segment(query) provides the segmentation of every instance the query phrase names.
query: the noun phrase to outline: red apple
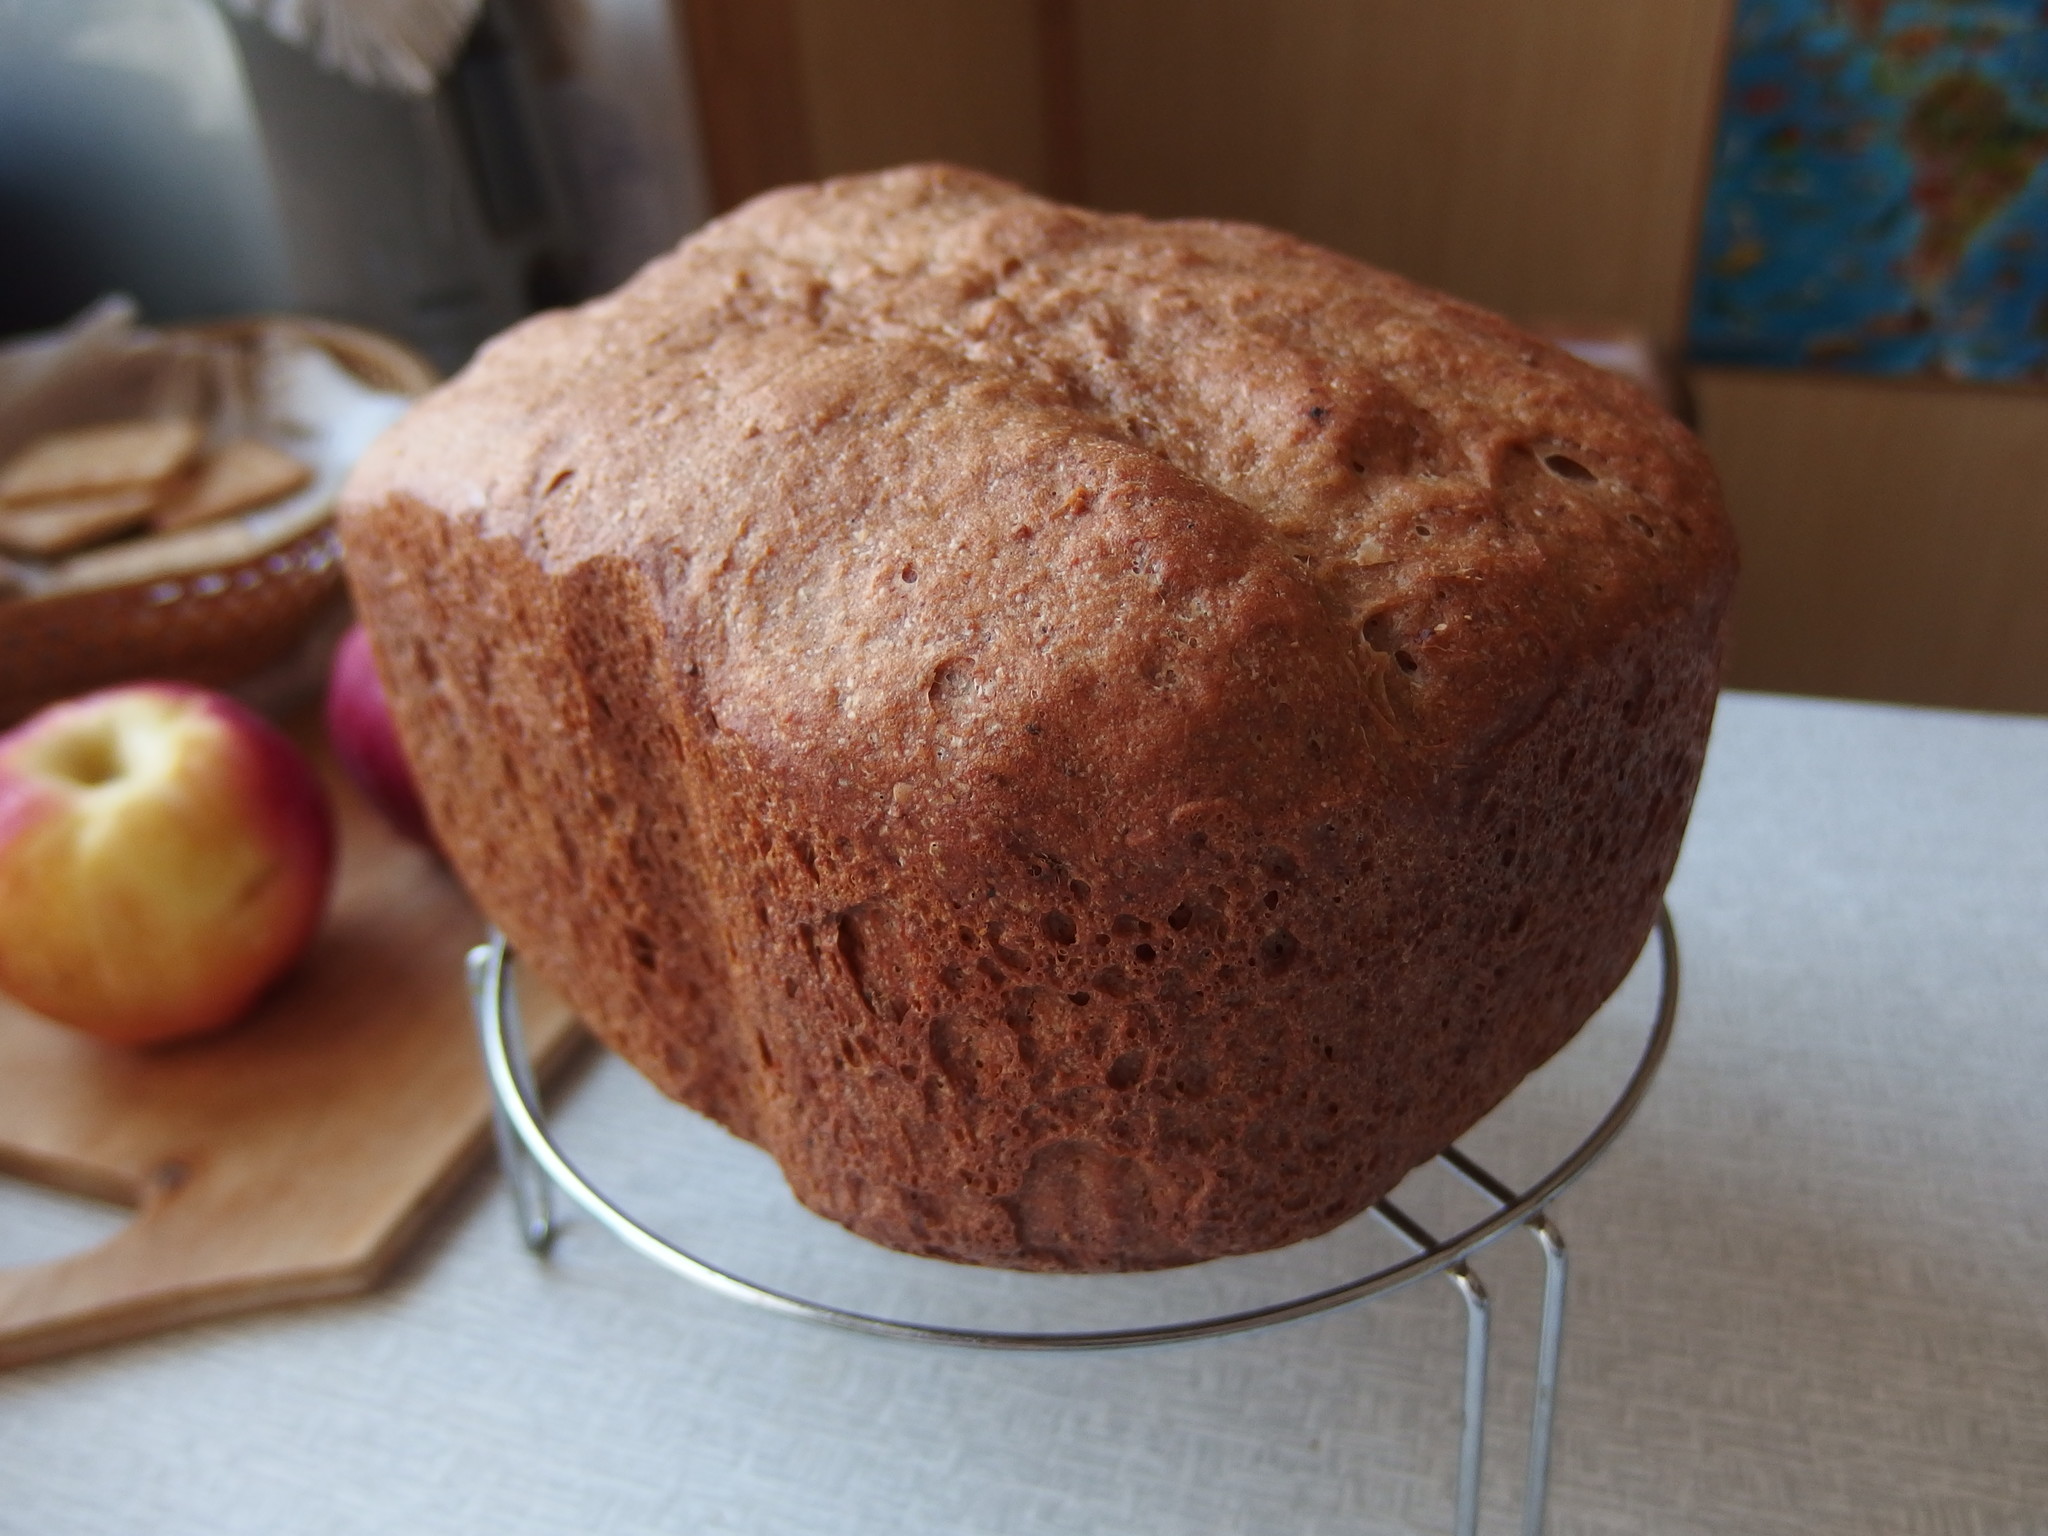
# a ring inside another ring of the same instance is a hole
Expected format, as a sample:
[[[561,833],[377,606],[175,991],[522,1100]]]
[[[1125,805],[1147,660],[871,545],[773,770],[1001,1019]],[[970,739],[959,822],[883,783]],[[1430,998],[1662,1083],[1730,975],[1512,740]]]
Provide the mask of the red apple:
[[[331,885],[335,847],[332,812],[318,777],[298,749],[268,723],[232,700],[183,684],[143,683],[110,689],[47,708],[0,738],[0,988],[40,1014],[112,1041],[137,1045],[199,1033],[231,1023],[301,954],[315,933]]]
[[[326,721],[330,748],[352,782],[401,834],[429,848],[436,847],[415,782],[394,725],[388,701],[376,671],[369,638],[360,624],[348,629],[335,653],[326,700]]]

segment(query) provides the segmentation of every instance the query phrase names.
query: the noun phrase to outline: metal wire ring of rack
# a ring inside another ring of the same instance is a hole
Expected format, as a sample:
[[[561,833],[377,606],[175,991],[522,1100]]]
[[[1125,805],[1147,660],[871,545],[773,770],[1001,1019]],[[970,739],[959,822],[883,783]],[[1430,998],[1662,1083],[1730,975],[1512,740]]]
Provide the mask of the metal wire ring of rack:
[[[1443,1240],[1384,1198],[1371,1211],[1417,1250],[1411,1257],[1349,1281],[1285,1301],[1221,1315],[1164,1324],[1090,1331],[1006,1331],[935,1325],[873,1315],[790,1294],[731,1273],[670,1243],[620,1209],[584,1178],[552,1140],[545,1124],[508,977],[513,952],[498,931],[468,953],[469,992],[485,1058],[499,1157],[510,1188],[523,1242],[536,1254],[545,1253],[556,1230],[548,1188],[557,1187],[627,1245],[663,1267],[718,1294],[784,1315],[882,1337],[973,1348],[1020,1351],[1105,1350],[1215,1338],[1315,1315],[1446,1273],[1463,1301],[1468,1322],[1455,1536],[1476,1536],[1490,1342],[1490,1297],[1466,1260],[1518,1225],[1529,1230],[1544,1251],[1545,1279],[1522,1521],[1524,1536],[1541,1536],[1547,1499],[1549,1453],[1561,1348],[1567,1266],[1563,1238],[1546,1214],[1547,1205],[1591,1166],[1636,1112],[1665,1054],[1675,1022],[1679,992],[1679,949],[1668,909],[1660,907],[1654,931],[1660,965],[1660,989],[1651,1029],[1635,1068],[1600,1120],[1572,1152],[1520,1193],[1452,1145],[1436,1158],[1496,1205],[1495,1213]]]

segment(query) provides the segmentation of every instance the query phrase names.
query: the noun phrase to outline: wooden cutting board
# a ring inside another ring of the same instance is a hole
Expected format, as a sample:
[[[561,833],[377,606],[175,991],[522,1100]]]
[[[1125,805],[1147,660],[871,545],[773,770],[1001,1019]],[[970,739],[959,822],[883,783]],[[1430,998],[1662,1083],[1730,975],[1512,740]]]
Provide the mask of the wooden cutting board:
[[[135,1220],[98,1248],[39,1265],[0,1270],[0,1366],[256,1307],[362,1291],[376,1283],[488,1142],[488,1100],[464,983],[464,952],[482,936],[483,922],[439,862],[391,832],[322,759],[342,833],[337,888],[323,931],[302,964],[246,1019],[216,1037],[142,1051],[103,1046],[0,999],[0,1172],[135,1207]],[[529,1042],[543,1070],[564,1058],[579,1036],[564,1005],[528,980],[522,996]]]

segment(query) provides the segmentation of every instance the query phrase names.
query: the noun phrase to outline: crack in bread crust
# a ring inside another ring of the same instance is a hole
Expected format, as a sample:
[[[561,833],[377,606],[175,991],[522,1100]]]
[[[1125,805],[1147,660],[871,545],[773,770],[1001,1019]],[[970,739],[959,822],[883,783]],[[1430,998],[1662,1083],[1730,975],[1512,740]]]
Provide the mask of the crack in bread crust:
[[[1139,1269],[1279,1245],[1346,1220],[1467,1127],[1572,1035],[1627,970],[1674,861],[1711,717],[1735,553],[1699,446],[1635,391],[1456,301],[1263,229],[1089,215],[970,173],[926,166],[770,194],[709,227],[609,298],[514,330],[372,450],[350,484],[341,519],[349,569],[443,846],[487,909],[608,1042],[668,1091],[770,1149],[805,1203],[890,1246],[974,1262],[1047,1269]]]

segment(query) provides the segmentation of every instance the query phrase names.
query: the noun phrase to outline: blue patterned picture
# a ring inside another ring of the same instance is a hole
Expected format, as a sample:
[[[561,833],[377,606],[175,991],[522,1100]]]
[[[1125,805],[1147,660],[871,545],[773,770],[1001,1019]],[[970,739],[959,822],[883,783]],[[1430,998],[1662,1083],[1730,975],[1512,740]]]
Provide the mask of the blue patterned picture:
[[[1705,209],[1690,321],[1690,347],[1695,361],[2006,382],[2048,382],[2048,0],[1737,0],[1727,85]]]

